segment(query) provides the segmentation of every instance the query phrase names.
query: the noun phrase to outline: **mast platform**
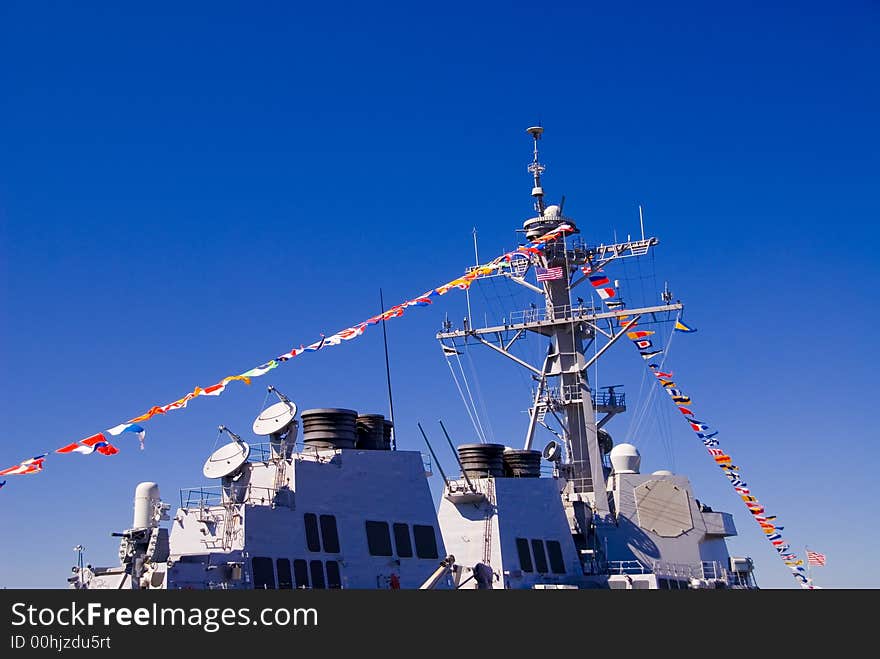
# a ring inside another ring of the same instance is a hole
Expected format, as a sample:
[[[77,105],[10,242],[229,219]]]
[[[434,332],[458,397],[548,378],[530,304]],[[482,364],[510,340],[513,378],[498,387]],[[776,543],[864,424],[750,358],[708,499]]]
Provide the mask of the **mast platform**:
[[[572,323],[585,322],[595,326],[602,320],[612,321],[621,317],[650,316],[650,319],[642,322],[663,322],[673,320],[673,318],[664,316],[683,309],[683,304],[678,303],[597,313],[591,308],[566,305],[545,309],[529,309],[512,313],[510,321],[505,324],[480,328],[467,328],[438,332],[435,337],[440,341],[474,336],[491,335],[503,336],[510,333],[521,333],[525,331],[532,331],[543,334],[551,334],[553,330]]]

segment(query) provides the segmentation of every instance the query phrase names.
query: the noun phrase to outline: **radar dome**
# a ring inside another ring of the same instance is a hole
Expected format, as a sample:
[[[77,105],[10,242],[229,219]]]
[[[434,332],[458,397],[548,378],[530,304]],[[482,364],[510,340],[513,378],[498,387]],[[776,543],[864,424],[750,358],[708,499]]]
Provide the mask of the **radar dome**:
[[[548,205],[544,210],[544,217],[556,217],[560,216],[560,207],[557,205]]]
[[[639,473],[640,461],[640,455],[638,450],[633,444],[623,443],[613,447],[610,452],[610,459],[614,473],[631,473],[635,474]]]
[[[672,471],[664,469],[660,469],[662,470],[657,470],[653,472],[652,471],[652,475],[659,476],[672,476],[674,475]]]

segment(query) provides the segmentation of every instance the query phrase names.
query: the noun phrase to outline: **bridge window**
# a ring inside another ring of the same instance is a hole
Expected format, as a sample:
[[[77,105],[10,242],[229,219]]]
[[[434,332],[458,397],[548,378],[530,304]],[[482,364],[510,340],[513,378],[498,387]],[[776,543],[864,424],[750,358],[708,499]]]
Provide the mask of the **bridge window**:
[[[312,589],[325,589],[325,584],[324,575],[323,562],[319,560],[312,560],[310,563],[310,569],[312,585]]]
[[[306,539],[308,551],[319,552],[321,551],[320,538],[318,527],[317,516],[312,513],[306,513],[304,516]]]
[[[413,534],[415,542],[416,552],[419,558],[423,558],[434,559],[438,558],[438,552],[436,540],[435,530],[433,526],[413,524]]]
[[[558,574],[564,574],[566,571],[561,546],[559,541],[551,540],[546,541],[546,547],[550,565],[552,572]]]
[[[408,558],[413,556],[412,544],[410,539],[409,526],[404,523],[394,523],[393,526],[394,539],[398,558]]]
[[[374,556],[392,556],[393,554],[389,529],[387,522],[373,521],[366,521],[366,530],[369,553]]]
[[[294,572],[295,584],[297,588],[309,588],[310,584],[309,582],[308,567],[307,562],[302,559],[296,559],[293,564]]]
[[[524,538],[517,538],[516,543],[517,550],[521,571],[529,573],[534,572],[533,567],[528,540]]]
[[[272,559],[267,557],[254,557],[252,560],[253,580],[255,589],[275,589],[275,579],[273,563]]]
[[[539,573],[548,573],[548,566],[543,541],[539,539],[532,539],[531,544],[535,563],[536,571]]]
[[[337,529],[336,519],[334,515],[320,515],[320,524],[321,534],[323,541],[323,548],[326,553],[339,553],[340,549],[339,539]]]
[[[292,589],[292,580],[290,560],[286,558],[279,558],[276,562],[278,581],[278,589]]]
[[[326,563],[327,583],[329,589],[340,589],[342,586],[339,565],[337,561],[327,561]]]

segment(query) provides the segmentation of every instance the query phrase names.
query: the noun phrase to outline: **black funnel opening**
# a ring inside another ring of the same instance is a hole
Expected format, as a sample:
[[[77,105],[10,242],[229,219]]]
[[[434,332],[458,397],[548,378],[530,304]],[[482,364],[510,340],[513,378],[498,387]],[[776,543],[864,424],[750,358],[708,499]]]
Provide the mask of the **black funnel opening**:
[[[464,474],[471,478],[501,477],[504,475],[503,456],[505,446],[497,444],[465,444],[457,447]]]

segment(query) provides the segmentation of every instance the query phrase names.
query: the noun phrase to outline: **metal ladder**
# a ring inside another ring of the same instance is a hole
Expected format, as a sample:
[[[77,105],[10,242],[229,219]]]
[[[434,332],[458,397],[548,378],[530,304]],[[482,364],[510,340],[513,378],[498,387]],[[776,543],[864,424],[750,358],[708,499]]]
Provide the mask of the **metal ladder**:
[[[492,478],[486,478],[487,489],[486,493],[487,499],[487,510],[485,518],[484,535],[484,545],[483,562],[487,565],[491,565],[492,543],[492,528],[493,522],[495,501],[494,496],[494,482]]]

